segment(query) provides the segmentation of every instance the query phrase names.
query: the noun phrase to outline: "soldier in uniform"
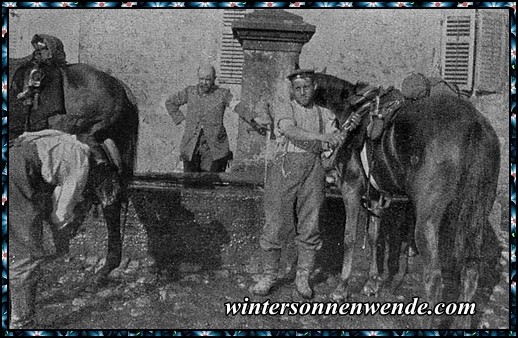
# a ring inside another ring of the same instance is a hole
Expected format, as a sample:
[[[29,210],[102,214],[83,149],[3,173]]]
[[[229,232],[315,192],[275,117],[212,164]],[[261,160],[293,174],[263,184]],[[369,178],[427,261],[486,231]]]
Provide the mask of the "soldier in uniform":
[[[224,113],[232,99],[232,95],[228,89],[221,88],[215,85],[216,76],[214,67],[203,65],[198,70],[199,83],[195,86],[189,86],[168,98],[165,104],[167,110],[177,125],[185,119],[185,128],[180,148],[181,157],[184,165],[184,172],[225,172],[228,162],[232,158],[227,133],[223,123]],[[179,108],[187,103],[187,112],[185,116]]]
[[[325,173],[321,163],[321,154],[323,150],[336,147],[344,140],[344,134],[337,132],[334,115],[330,110],[316,105],[313,100],[316,86],[312,78],[313,70],[298,70],[287,77],[290,82],[293,100],[277,104],[272,106],[273,120],[277,143],[274,159],[269,164],[266,178],[264,202],[265,214],[265,223],[260,240],[260,245],[263,251],[263,276],[249,291],[260,296],[269,294],[279,278],[278,272],[282,243],[289,238],[294,238],[297,248],[297,269],[295,283],[297,292],[304,298],[309,299],[313,298],[313,291],[309,283],[309,277],[314,268],[316,252],[322,247],[319,224],[321,210],[324,200]],[[255,121],[260,124],[260,118]]]

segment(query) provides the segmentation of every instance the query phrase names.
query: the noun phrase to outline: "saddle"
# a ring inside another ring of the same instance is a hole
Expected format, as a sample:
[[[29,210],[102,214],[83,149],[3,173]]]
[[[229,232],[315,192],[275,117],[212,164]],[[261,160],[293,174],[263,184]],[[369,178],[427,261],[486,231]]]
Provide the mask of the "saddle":
[[[354,107],[361,105],[356,111],[362,111],[369,110],[370,122],[367,128],[367,137],[372,140],[376,140],[380,139],[384,131],[391,124],[395,117],[397,112],[404,102],[404,98],[400,91],[392,87],[385,89],[367,85],[362,83],[359,83],[355,94],[349,100],[350,104]]]
[[[23,63],[16,70],[12,78],[9,94],[10,98],[10,138],[15,137],[25,131],[36,131],[49,128],[48,118],[66,113],[64,96],[63,77],[60,68],[66,65],[65,55],[62,42],[55,37],[44,35],[35,35],[31,42],[35,50],[32,55],[23,59]]]
[[[346,122],[342,126],[342,133],[346,136],[353,128],[350,122],[355,115],[363,116],[369,113],[369,123],[367,127],[367,137],[371,142],[372,147],[379,146],[382,136],[394,121],[400,108],[404,105],[405,99],[399,90],[390,87],[386,89],[372,86],[359,82],[356,86],[355,93],[347,100],[354,112]],[[382,216],[384,210],[389,207],[393,199],[406,200],[406,197],[394,195],[380,190],[371,176],[372,169],[373,169],[372,155],[370,162],[364,163],[366,173],[369,177],[369,187],[371,186],[378,191],[379,198],[376,200],[372,200],[368,188],[367,195],[363,197],[363,201],[364,205],[369,211],[373,217],[378,218]],[[335,150],[330,156],[323,161],[327,167],[332,166],[336,167],[336,156],[340,149],[348,143],[346,139]]]

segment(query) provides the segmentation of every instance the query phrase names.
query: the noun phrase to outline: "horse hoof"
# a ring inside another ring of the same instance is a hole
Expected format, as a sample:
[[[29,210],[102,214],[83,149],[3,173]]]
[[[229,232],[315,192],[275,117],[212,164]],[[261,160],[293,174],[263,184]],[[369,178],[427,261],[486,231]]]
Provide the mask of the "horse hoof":
[[[383,283],[382,284],[382,288],[381,288],[383,293],[386,294],[392,295],[396,295],[399,285],[392,280],[390,281],[386,281]]]
[[[365,286],[362,290],[361,294],[368,297],[372,297],[372,296],[376,297],[378,296],[378,292],[373,289],[369,286]]]
[[[347,283],[348,282],[341,280],[338,285],[331,294],[330,297],[332,301],[338,302],[343,301],[351,297],[350,291],[349,293],[348,290]]]
[[[340,290],[336,289],[331,293],[330,298],[331,300],[335,302],[341,302],[351,298],[351,296],[352,296],[350,292],[346,290]]]
[[[380,280],[375,278],[376,279],[369,279],[363,288],[361,294],[367,296],[372,296],[377,297],[380,289]]]
[[[340,302],[345,300],[346,299],[346,295],[339,293],[335,291],[333,291],[330,296],[331,300],[335,302]]]
[[[110,280],[108,276],[109,275],[103,274],[102,275],[98,275],[94,277],[93,281],[94,285],[99,286],[103,286],[108,284]]]

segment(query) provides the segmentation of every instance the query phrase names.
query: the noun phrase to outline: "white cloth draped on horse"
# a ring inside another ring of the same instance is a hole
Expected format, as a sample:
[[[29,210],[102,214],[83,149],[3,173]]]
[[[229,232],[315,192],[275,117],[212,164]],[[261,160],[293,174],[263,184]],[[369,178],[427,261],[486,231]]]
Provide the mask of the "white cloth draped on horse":
[[[18,142],[29,142],[35,144],[41,164],[41,176],[45,182],[55,186],[52,197],[52,211],[50,217],[50,221],[59,228],[63,228],[72,223],[79,217],[76,206],[84,200],[83,193],[88,181],[90,168],[97,163],[89,163],[93,159],[90,147],[86,144],[77,139],[76,135],[71,135],[57,130],[48,129],[35,132],[26,132],[18,138]],[[112,139],[106,139],[101,146],[111,165],[117,166],[119,173],[121,168],[121,157]]]
[[[42,177],[45,182],[55,186],[52,196],[52,201],[53,205],[50,217],[50,221],[59,228],[64,227],[73,222],[76,217],[75,213],[76,205],[82,201],[82,195],[88,180],[90,147],[79,141],[75,135],[71,135],[57,130],[43,130],[36,132],[26,132],[19,137],[19,142],[28,142],[33,143],[36,147],[41,164],[41,173]]]

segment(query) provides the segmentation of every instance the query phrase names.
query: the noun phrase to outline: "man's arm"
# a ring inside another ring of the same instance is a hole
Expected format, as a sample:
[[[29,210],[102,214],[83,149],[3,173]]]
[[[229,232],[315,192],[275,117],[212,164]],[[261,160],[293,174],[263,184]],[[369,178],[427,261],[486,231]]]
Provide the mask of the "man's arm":
[[[187,88],[171,96],[166,100],[165,105],[167,111],[172,118],[175,125],[180,124],[185,118],[184,114],[180,110],[181,106],[187,103],[188,97]]]
[[[229,107],[231,102],[233,98],[233,95],[230,90],[225,88],[224,91],[223,97],[223,101],[226,107]]]
[[[332,147],[338,146],[343,140],[343,136],[338,133],[319,134],[319,133],[309,131],[296,126],[293,122],[293,120],[287,119],[283,119],[278,122],[278,126],[282,133],[286,135],[290,139],[297,141],[319,141],[327,144]]]

